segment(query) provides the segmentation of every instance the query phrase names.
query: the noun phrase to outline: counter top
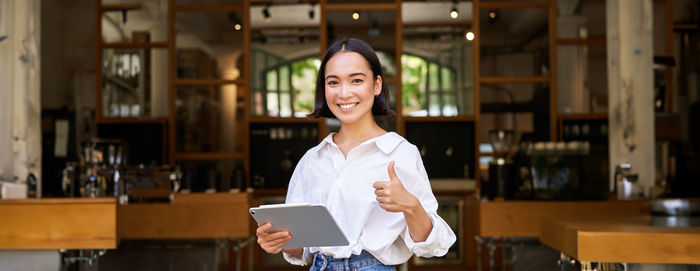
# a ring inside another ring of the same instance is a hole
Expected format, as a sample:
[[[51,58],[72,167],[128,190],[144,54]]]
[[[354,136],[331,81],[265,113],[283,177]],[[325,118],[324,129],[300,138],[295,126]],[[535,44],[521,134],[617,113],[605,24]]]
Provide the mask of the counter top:
[[[650,226],[651,216],[596,216],[592,217],[578,216],[576,218],[556,217],[547,218],[542,220],[540,241],[580,261],[595,262],[645,263],[680,264],[700,264],[700,227],[664,227]]]
[[[110,198],[104,197],[102,198],[39,198],[17,199],[0,199],[0,205],[5,204],[92,204],[99,203],[116,204],[116,198]]]
[[[245,238],[251,235],[250,229],[251,221],[248,213],[249,203],[248,193],[216,193],[212,194],[194,193],[192,194],[175,194],[171,203],[131,203],[119,206],[115,198],[65,198],[19,199],[0,200],[0,249],[115,249],[121,239],[198,239],[221,238]]]
[[[599,215],[617,216],[622,215],[640,215],[649,214],[650,206],[649,200],[637,200],[633,201],[499,201],[479,201],[477,210],[478,214],[477,235],[485,237],[538,237],[541,229],[540,224],[543,218],[556,217],[564,217],[574,215],[586,216]]]
[[[195,193],[191,194],[175,194],[171,203],[131,203],[124,205],[118,205],[118,233],[120,238],[125,239],[198,239],[221,238],[241,238],[251,236],[250,228],[251,220],[248,213],[249,205],[248,193],[216,193],[210,194]]]
[[[116,198],[57,198],[55,199],[14,199],[0,200],[0,249],[111,249],[116,248],[118,243],[116,225]]]

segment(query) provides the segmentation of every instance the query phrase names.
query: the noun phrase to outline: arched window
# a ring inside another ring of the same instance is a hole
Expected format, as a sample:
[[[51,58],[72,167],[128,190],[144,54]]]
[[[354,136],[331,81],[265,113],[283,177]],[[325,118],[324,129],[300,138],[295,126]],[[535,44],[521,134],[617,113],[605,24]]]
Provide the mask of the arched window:
[[[466,48],[451,49],[437,55],[435,59],[423,57],[414,54],[404,53],[401,58],[402,72],[402,94],[403,114],[409,116],[455,116],[461,114],[471,114],[471,104],[464,101],[470,101],[471,83],[460,83],[460,76],[467,77],[456,72],[462,69],[454,65],[465,65],[452,56],[455,52],[460,53]],[[284,58],[262,50],[253,50],[254,67],[253,65],[252,110],[253,115],[259,115],[277,117],[304,117],[313,111],[316,78],[321,61],[315,54],[288,61]],[[378,50],[385,76],[395,76],[396,70],[390,55]]]

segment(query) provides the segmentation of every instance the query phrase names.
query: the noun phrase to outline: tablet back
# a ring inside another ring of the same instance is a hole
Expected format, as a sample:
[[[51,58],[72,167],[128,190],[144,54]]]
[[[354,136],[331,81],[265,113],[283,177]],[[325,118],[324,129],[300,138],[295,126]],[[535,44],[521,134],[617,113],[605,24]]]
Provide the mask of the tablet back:
[[[274,207],[262,207],[250,208],[249,212],[260,226],[268,221],[272,223],[271,232],[282,230],[287,230],[292,234],[292,239],[282,248],[313,247],[336,246],[347,246],[349,243],[345,236],[325,206],[319,205],[291,205],[287,206],[283,205],[279,205]]]

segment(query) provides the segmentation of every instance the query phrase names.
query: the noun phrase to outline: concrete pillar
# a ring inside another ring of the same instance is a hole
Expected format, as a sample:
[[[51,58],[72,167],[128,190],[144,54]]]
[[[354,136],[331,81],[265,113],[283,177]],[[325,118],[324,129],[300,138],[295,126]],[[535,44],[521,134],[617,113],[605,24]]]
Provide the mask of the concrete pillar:
[[[617,164],[627,163],[631,164],[632,174],[638,174],[638,181],[643,190],[645,196],[649,197],[649,188],[653,186],[655,181],[655,141],[653,95],[653,69],[652,65],[653,55],[652,22],[653,24],[652,0],[607,0],[606,4],[609,113],[610,190],[614,187],[614,171]]]
[[[2,177],[6,180],[13,180],[15,176],[19,182],[24,182],[29,173],[33,173],[39,180],[38,193],[41,188],[41,159],[40,100],[40,0],[0,0],[0,57],[0,114],[0,148],[0,166]]]

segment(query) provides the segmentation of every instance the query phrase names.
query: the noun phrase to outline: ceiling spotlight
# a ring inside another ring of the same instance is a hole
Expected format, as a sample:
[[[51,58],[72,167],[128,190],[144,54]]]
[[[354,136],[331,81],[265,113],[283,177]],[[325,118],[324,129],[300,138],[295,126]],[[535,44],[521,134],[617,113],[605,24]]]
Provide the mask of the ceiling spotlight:
[[[315,8],[314,10],[315,5],[313,2],[311,5],[311,9],[309,10],[308,15],[310,20],[313,20],[315,15]]]
[[[473,32],[469,31],[470,32],[467,32],[465,36],[468,41],[470,41],[474,40],[474,38],[475,36]]]
[[[269,22],[271,19],[270,13],[268,8],[270,7],[266,6],[265,6],[262,11],[263,16],[266,22]]]
[[[360,15],[359,12],[360,11],[354,11],[352,15],[352,18],[355,20],[359,20]]]
[[[490,10],[488,14],[488,20],[489,24],[493,24],[497,21],[499,16],[498,14],[498,10]]]
[[[457,19],[459,15],[458,11],[456,6],[454,6],[451,11],[450,13],[450,17],[453,19]]]
[[[235,30],[241,30],[242,26],[241,25],[241,20],[238,18],[236,13],[235,12],[231,12],[228,14],[228,18],[230,22],[234,27]]]

